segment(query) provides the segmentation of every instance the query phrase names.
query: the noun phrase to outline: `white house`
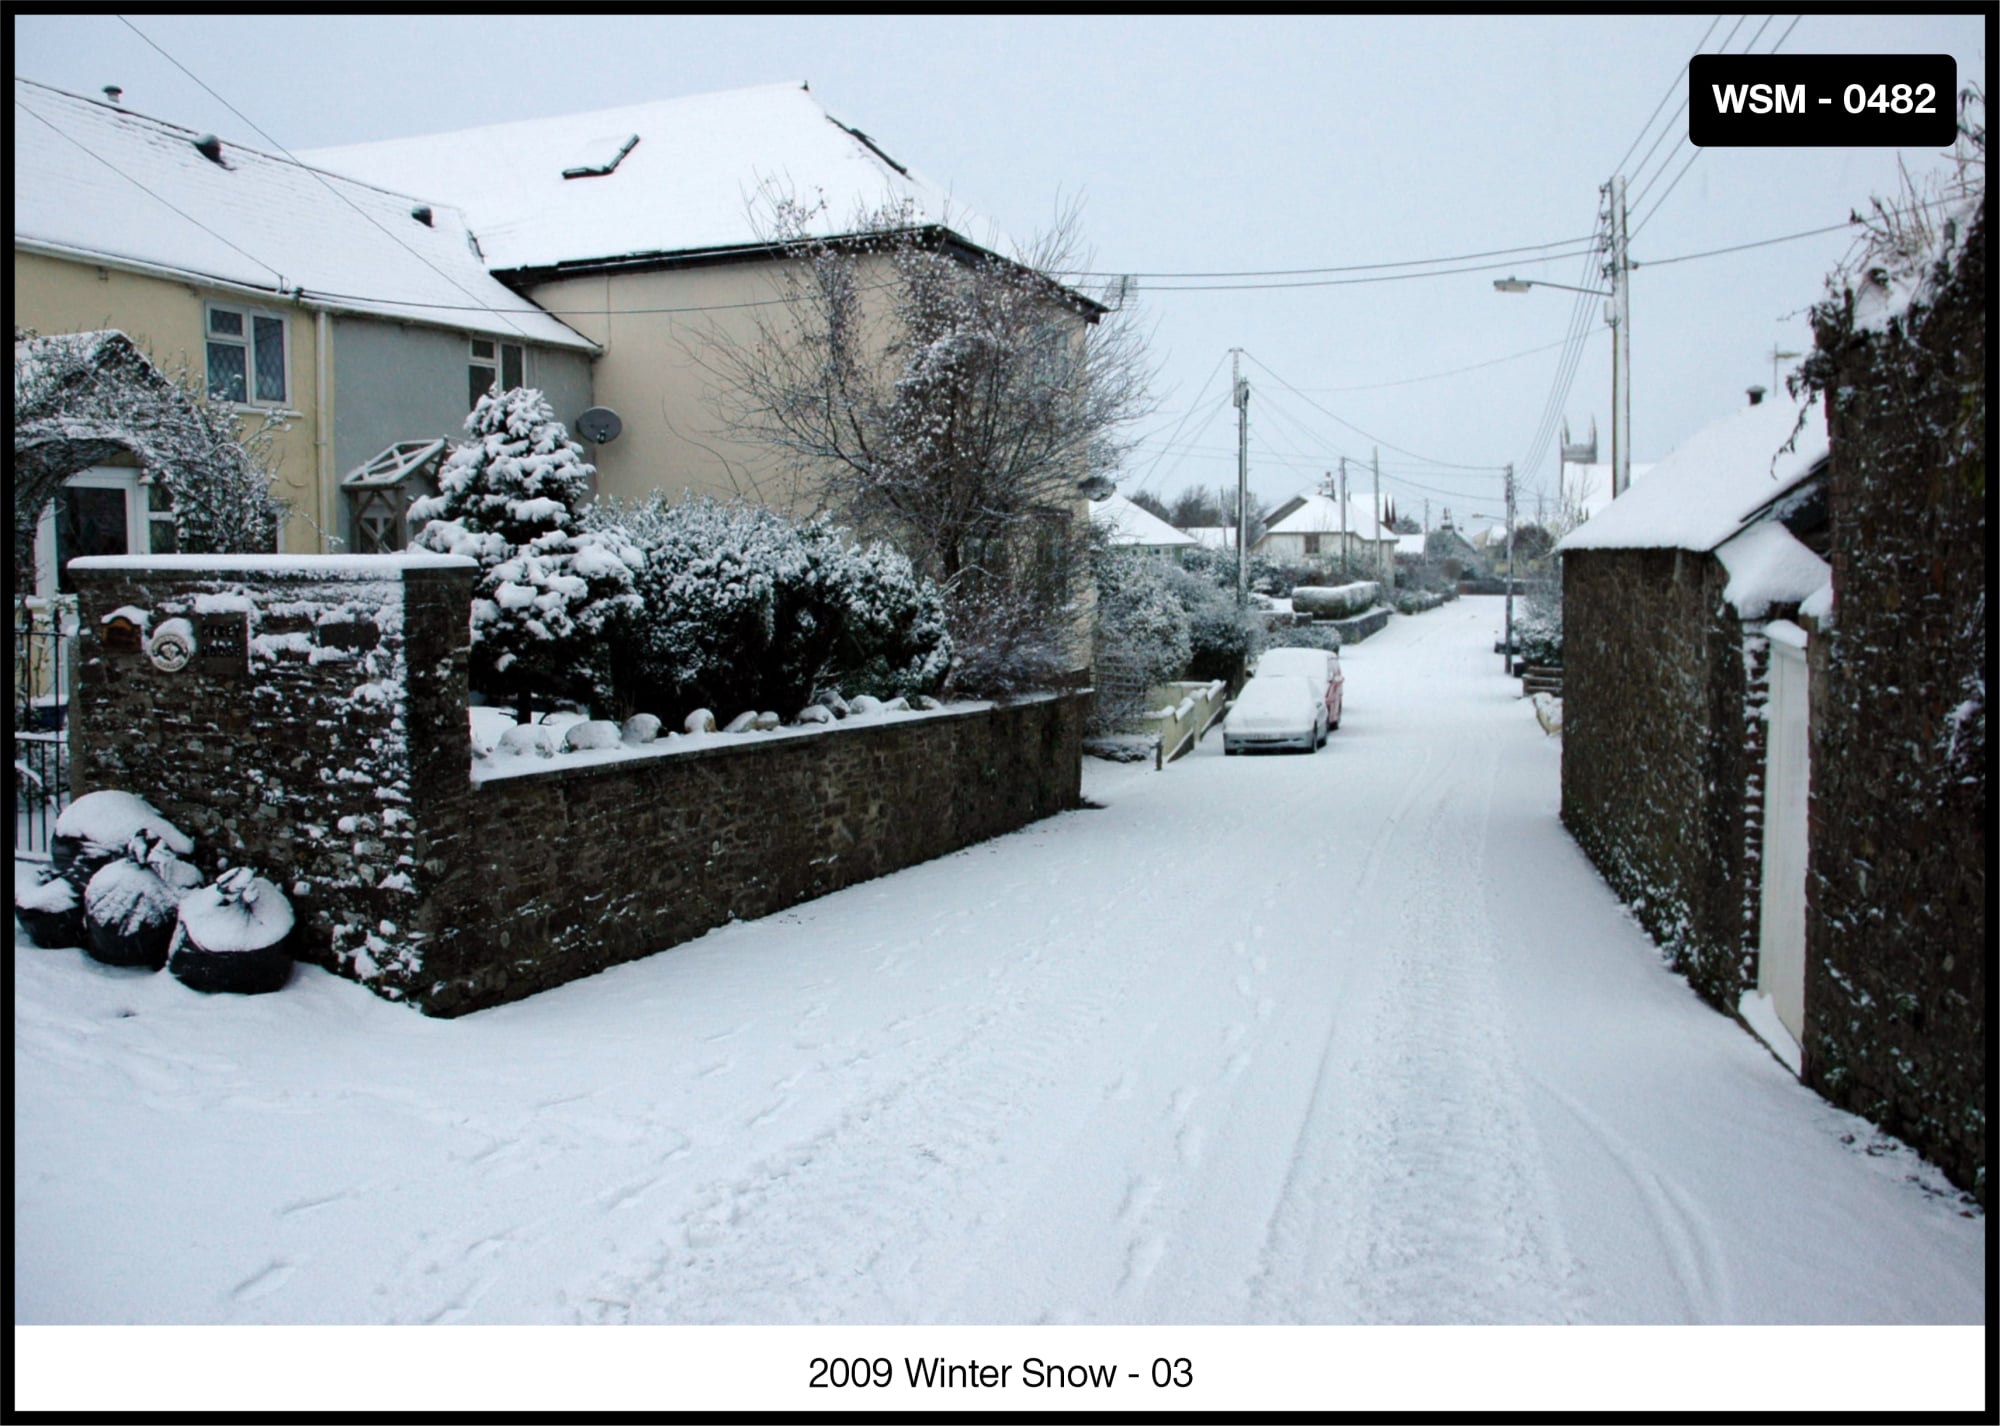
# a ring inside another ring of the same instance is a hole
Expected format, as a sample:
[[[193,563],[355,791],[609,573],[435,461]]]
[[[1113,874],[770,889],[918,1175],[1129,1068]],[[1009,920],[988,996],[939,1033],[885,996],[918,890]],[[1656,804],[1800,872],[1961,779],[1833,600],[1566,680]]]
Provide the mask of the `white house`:
[[[1089,503],[1093,525],[1104,532],[1112,546],[1137,547],[1178,557],[1180,550],[1196,547],[1197,541],[1192,535],[1179,530],[1121,494],[1115,492],[1106,499]]]

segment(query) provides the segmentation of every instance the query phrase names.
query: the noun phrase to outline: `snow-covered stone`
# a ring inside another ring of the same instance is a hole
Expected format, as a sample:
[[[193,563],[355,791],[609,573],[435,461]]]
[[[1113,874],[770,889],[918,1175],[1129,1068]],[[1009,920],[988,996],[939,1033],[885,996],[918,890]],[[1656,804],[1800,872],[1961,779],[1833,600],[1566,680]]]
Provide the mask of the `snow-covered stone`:
[[[684,731],[689,734],[700,734],[716,732],[717,727],[716,715],[709,709],[700,708],[689,713],[684,721]]]
[[[548,730],[540,725],[518,725],[503,731],[495,747],[495,755],[553,757],[555,753],[554,742]]]
[[[885,709],[884,703],[874,696],[862,694],[849,702],[850,716],[872,716],[881,714]]]
[[[758,731],[767,731],[775,729],[782,725],[782,720],[776,712],[764,711],[756,714],[753,719],[753,728]]]
[[[655,742],[660,735],[662,724],[657,716],[647,713],[637,713],[628,718],[621,729],[621,740],[628,744],[641,745]]]
[[[750,710],[737,715],[726,724],[722,731],[729,734],[739,734],[751,731],[755,728],[758,714]]]
[[[830,724],[836,720],[832,710],[825,705],[816,703],[808,705],[800,710],[793,720],[794,725],[802,726],[807,725]]]
[[[604,720],[587,720],[571,724],[563,737],[563,750],[567,752],[592,751],[621,746],[622,739],[621,729],[618,724]]]

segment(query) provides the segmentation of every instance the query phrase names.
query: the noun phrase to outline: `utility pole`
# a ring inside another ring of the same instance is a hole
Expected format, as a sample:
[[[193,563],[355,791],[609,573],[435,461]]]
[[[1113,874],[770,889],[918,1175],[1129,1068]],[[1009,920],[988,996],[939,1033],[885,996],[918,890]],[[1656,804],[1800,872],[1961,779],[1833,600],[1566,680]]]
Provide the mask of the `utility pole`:
[[[1239,375],[1240,349],[1231,349],[1233,400],[1238,413],[1238,433],[1237,566],[1237,603],[1239,611],[1247,609],[1247,529],[1248,521],[1247,498],[1247,407],[1249,396],[1248,382]]]
[[[1514,575],[1513,543],[1515,515],[1515,490],[1513,465],[1509,464],[1505,469],[1506,531],[1506,559],[1507,565],[1505,601],[1505,666],[1510,677],[1515,672],[1513,631]]]
[[[1802,354],[1800,352],[1780,350],[1775,342],[1771,352],[1773,371],[1771,389],[1774,395],[1780,389],[1778,380],[1779,364],[1781,360],[1797,358]]]
[[[1630,372],[1629,261],[1625,178],[1619,175],[1610,181],[1611,260],[1610,265],[1611,296],[1607,299],[1606,319],[1613,330],[1614,359],[1613,378],[1612,490],[1614,500],[1629,488],[1632,438],[1630,414]]]
[[[1373,514],[1373,537],[1376,541],[1377,567],[1385,584],[1393,587],[1392,566],[1384,568],[1384,562],[1381,521],[1381,502],[1379,460],[1379,448],[1372,448],[1372,463],[1374,475]]]
[[[1340,459],[1340,485],[1337,497],[1339,505],[1341,522],[1340,529],[1341,536],[1340,555],[1342,578],[1346,578],[1349,562],[1349,555],[1347,509],[1347,492],[1348,486],[1346,466],[1346,459],[1343,455]]]

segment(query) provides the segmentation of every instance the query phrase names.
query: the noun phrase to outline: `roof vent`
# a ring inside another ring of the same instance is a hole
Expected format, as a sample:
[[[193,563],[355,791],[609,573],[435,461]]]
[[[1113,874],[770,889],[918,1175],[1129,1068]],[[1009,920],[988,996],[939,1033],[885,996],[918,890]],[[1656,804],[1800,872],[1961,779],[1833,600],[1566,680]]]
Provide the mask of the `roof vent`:
[[[563,179],[610,175],[640,140],[637,134],[596,138],[586,144],[578,162],[562,171]]]
[[[202,156],[218,166],[227,167],[222,155],[222,144],[218,137],[212,134],[204,134],[192,142],[196,149]]]
[[[420,223],[428,227],[434,226],[434,216],[433,209],[428,205],[418,205],[411,210],[410,216]]]
[[[104,86],[102,90],[108,101],[114,105],[118,104],[123,91],[120,86],[113,84]]]
[[[1760,385],[1753,385],[1747,388],[1747,392],[1750,406],[1760,405],[1766,393],[1766,388]]]

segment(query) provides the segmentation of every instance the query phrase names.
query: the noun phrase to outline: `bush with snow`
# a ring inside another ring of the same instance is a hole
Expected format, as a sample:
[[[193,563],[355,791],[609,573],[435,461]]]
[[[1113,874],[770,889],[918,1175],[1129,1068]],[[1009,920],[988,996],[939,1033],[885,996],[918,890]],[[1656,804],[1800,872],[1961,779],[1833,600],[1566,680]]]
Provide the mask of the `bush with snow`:
[[[603,499],[589,512],[588,528],[625,540],[637,551],[636,600],[613,630],[615,694],[627,706],[661,709],[798,707],[826,688],[887,693],[936,687],[950,667],[952,649],[936,587],[916,575],[909,561],[886,544],[859,546],[825,517],[799,523],[767,509],[697,497],[674,503],[657,493],[637,505]]]
[[[537,701],[602,698],[610,684],[604,635],[613,618],[638,612],[632,579],[640,557],[615,527],[587,528],[578,512],[587,500],[593,469],[538,390],[517,387],[484,395],[466,420],[468,439],[455,448],[438,473],[439,493],[413,503],[410,513],[417,548],[472,557],[481,566],[472,606],[471,685],[482,694],[516,703],[525,722]]]

